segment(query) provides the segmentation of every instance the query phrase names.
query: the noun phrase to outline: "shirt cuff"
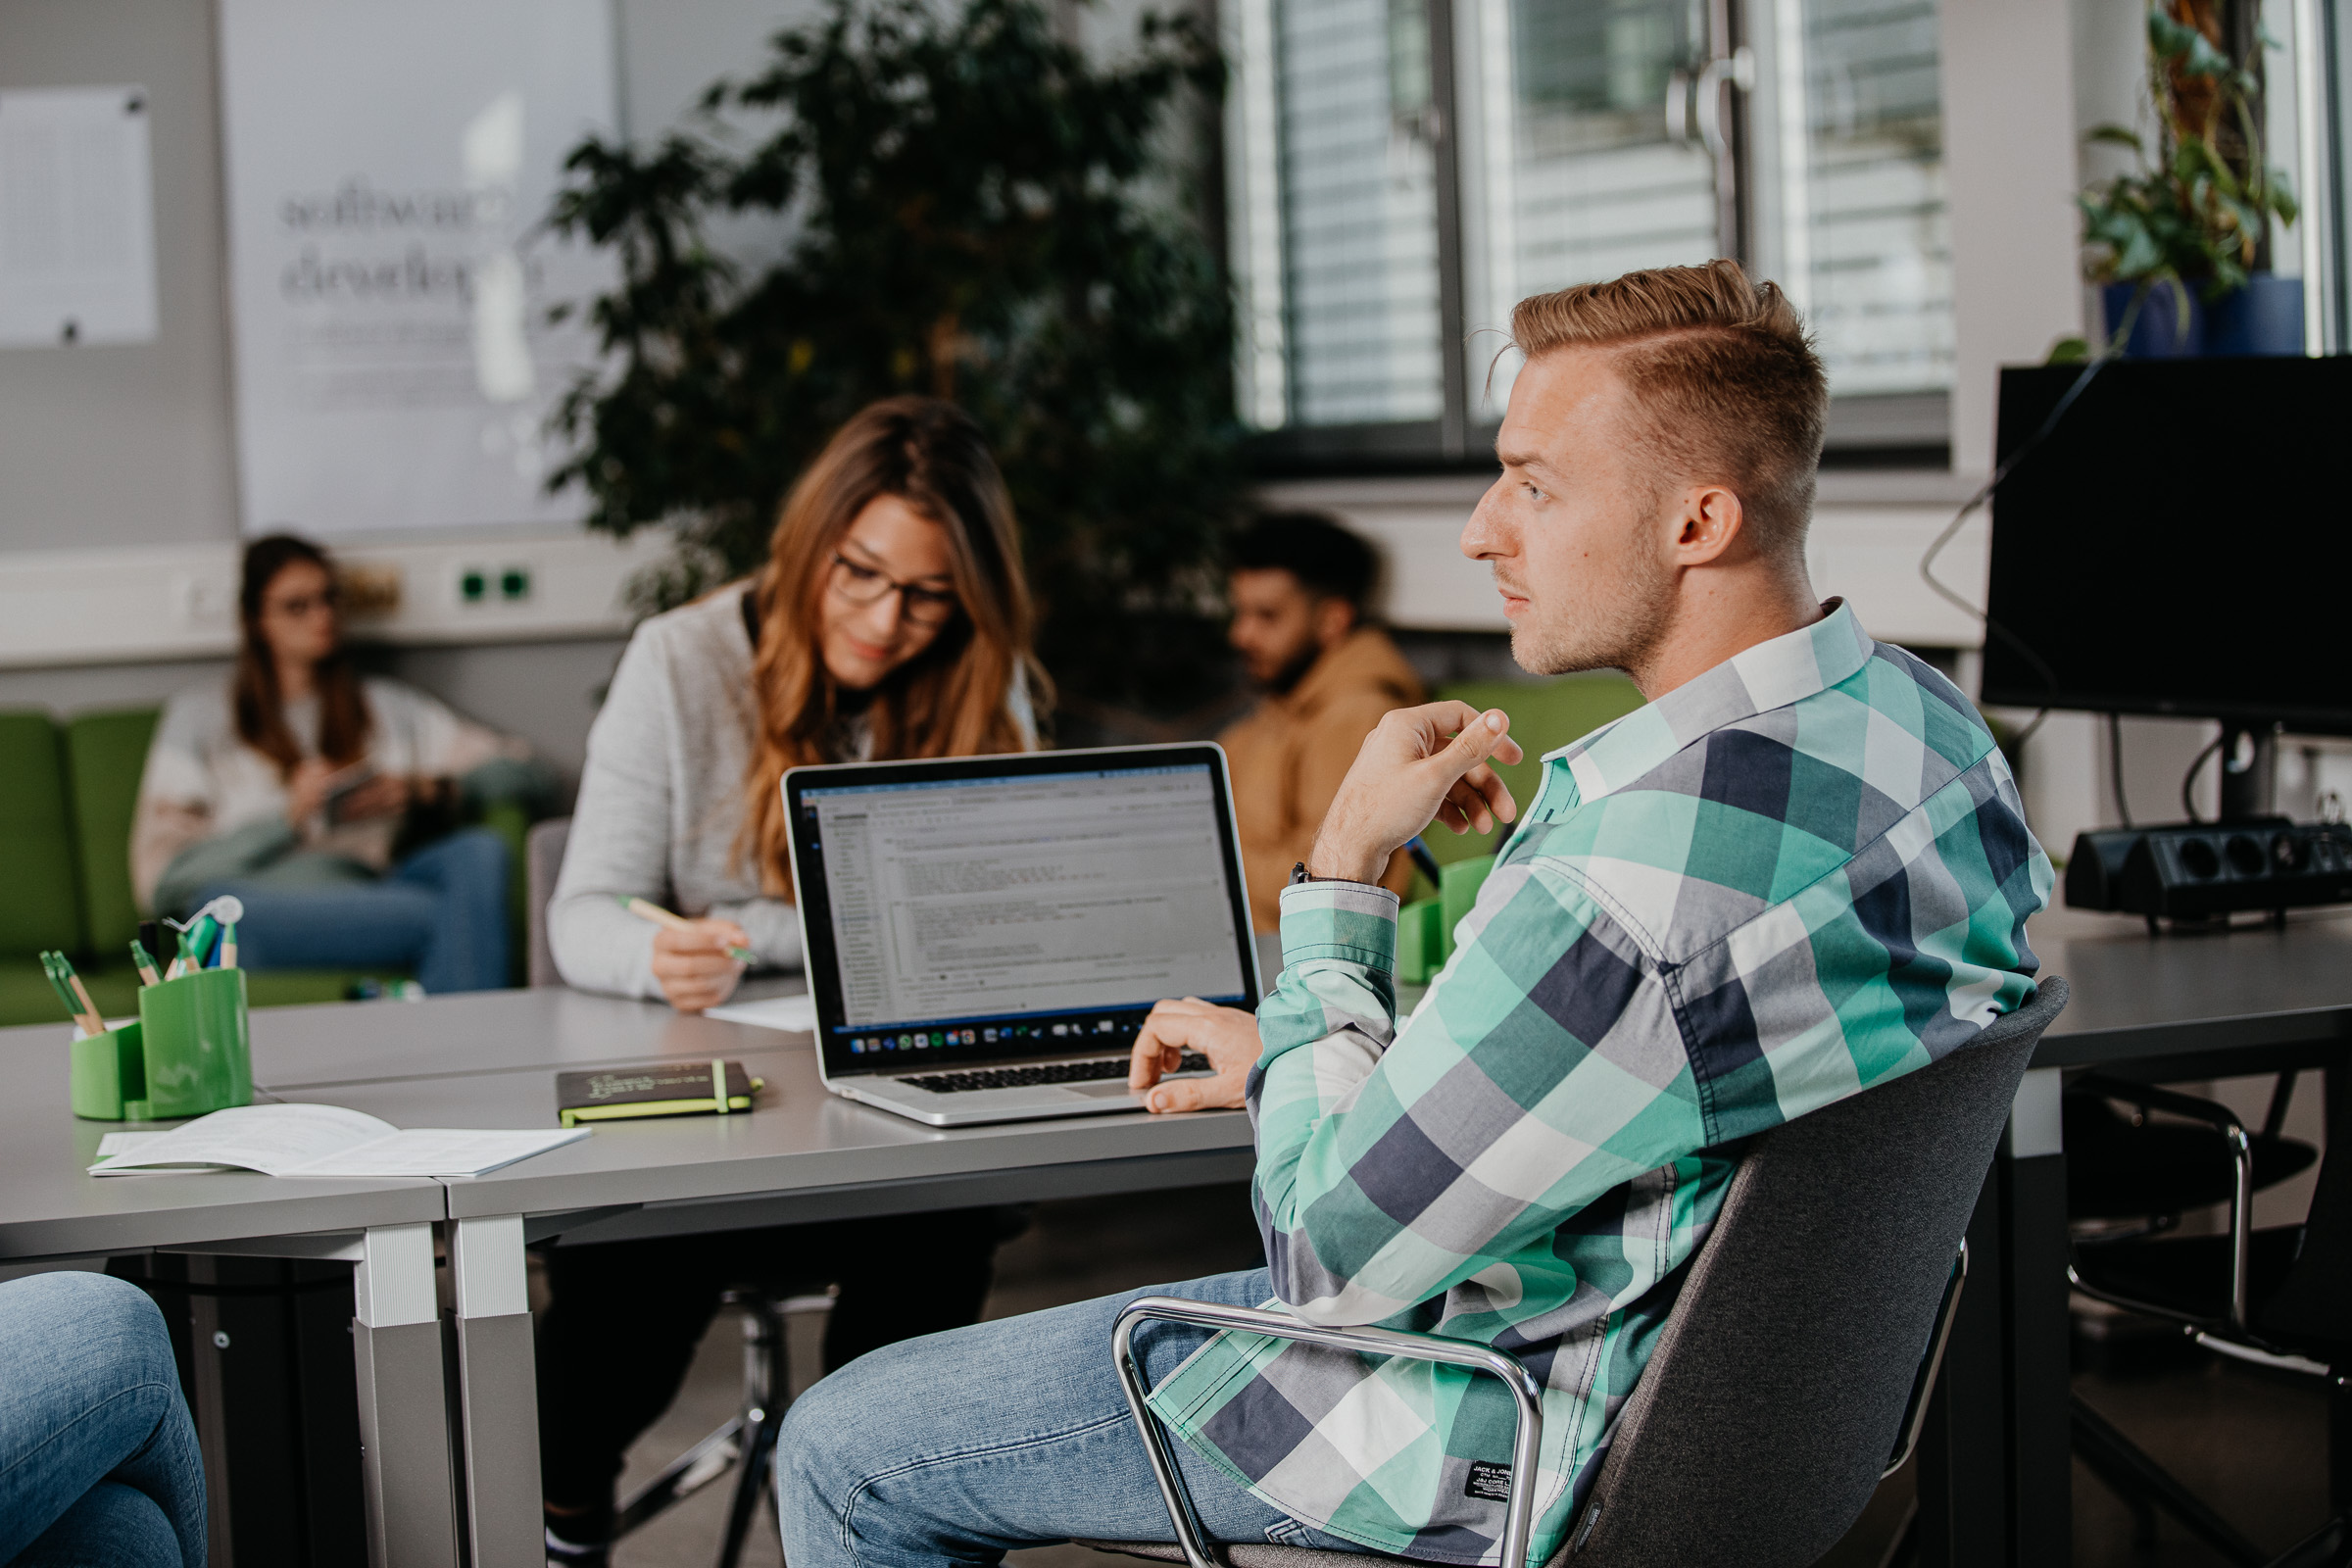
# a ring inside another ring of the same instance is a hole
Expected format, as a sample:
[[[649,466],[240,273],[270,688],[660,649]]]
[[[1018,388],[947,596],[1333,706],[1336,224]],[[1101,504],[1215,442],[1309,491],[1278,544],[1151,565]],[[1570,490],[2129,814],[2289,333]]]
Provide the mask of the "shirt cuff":
[[[1319,880],[1287,885],[1280,894],[1282,947],[1285,968],[1314,959],[1338,959],[1386,973],[1394,973],[1397,915],[1400,904],[1398,895],[1377,885],[1336,880]]]

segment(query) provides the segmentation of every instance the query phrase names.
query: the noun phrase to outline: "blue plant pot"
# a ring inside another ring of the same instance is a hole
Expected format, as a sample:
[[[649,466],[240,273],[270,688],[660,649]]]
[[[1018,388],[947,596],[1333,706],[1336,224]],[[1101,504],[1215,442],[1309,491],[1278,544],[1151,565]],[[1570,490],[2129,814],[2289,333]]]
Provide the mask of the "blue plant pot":
[[[2207,323],[2202,303],[2193,290],[2185,291],[2186,317],[2184,327],[2179,304],[2183,292],[2171,280],[2162,280],[2150,287],[2138,310],[2123,351],[2128,358],[2162,359],[2196,357],[2206,352]],[[2131,309],[2138,284],[2119,281],[2102,286],[2102,301],[2107,332],[2111,333],[2120,325]]]
[[[2207,306],[2204,353],[2208,356],[2301,356],[2306,352],[2303,279],[2263,271],[2252,274],[2246,286]]]

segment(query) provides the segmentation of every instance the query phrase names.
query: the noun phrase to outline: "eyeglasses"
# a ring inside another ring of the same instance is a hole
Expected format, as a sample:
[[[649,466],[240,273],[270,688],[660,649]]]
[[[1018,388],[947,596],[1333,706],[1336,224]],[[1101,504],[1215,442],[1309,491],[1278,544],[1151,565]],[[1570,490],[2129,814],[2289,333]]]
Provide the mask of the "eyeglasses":
[[[280,599],[265,600],[263,608],[264,613],[302,618],[322,611],[330,612],[339,608],[341,600],[340,590],[331,587],[317,594],[292,596]]]
[[[956,594],[899,581],[878,570],[858,564],[836,552],[832,561],[830,588],[847,602],[858,606],[873,605],[894,592],[900,596],[900,613],[909,622],[925,625],[941,625],[953,617],[961,604]]]

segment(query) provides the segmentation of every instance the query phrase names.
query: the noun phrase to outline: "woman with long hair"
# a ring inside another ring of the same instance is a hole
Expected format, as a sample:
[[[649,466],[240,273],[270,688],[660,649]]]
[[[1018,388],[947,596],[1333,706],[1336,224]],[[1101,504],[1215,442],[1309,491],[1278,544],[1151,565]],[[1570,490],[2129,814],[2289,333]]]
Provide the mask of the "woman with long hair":
[[[246,907],[238,929],[239,962],[250,969],[408,967],[430,994],[494,988],[508,984],[508,856],[503,840],[481,828],[448,831],[462,800],[544,792],[548,781],[521,744],[463,718],[432,697],[397,681],[360,675],[343,646],[333,564],[319,547],[288,534],[255,539],[242,557],[239,653],[230,677],[177,693],[167,706],[146,760],[130,846],[134,889],[144,909],[180,917],[220,892],[235,892]]]
[[[770,966],[797,967],[800,956],[779,782],[787,768],[806,763],[1018,752],[1038,744],[1032,702],[1045,680],[1031,654],[1032,614],[1009,499],[977,426],[953,404],[910,396],[875,403],[849,421],[817,456],[785,500],[763,569],[637,628],[593,729],[567,854],[548,914],[552,955],[565,981],[576,988],[664,1000],[696,1012],[730,996],[744,968],[725,950],[746,948]],[[692,918],[687,931],[646,925],[619,906],[629,896],[666,904]]]
[[[568,984],[704,1010],[730,997],[745,970],[727,950],[748,949],[765,967],[797,968],[801,959],[779,778],[802,763],[1009,753],[1038,745],[1033,705],[1047,690],[1031,652],[1032,616],[1009,497],[978,427],[956,407],[931,398],[903,396],[869,406],[836,433],[789,493],[760,572],[642,624],[623,656],[594,729],[566,856],[548,913],[552,956]],[[828,1370],[881,1345],[976,1320],[1003,1229],[992,1212],[902,1216],[695,1238],[553,1250],[548,1258],[552,1305],[538,1333],[543,1477],[551,1561],[601,1562],[612,1525],[613,1488],[626,1447],[667,1405],[726,1285],[742,1281],[834,1282],[839,1288],[823,1343]],[[688,916],[683,931],[641,923],[621,906],[641,896]]]

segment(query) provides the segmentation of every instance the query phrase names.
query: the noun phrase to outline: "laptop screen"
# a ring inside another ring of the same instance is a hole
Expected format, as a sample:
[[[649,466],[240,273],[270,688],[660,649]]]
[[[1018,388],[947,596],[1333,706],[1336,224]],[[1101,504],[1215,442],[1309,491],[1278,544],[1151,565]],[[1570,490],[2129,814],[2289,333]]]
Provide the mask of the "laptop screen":
[[[992,1058],[1124,1052],[1153,1003],[1186,995],[1240,1007],[1254,1004],[1220,756],[1203,747],[800,770],[787,785],[795,814],[796,860],[821,866],[821,888],[803,869],[804,923],[829,1070],[900,1070]]]

